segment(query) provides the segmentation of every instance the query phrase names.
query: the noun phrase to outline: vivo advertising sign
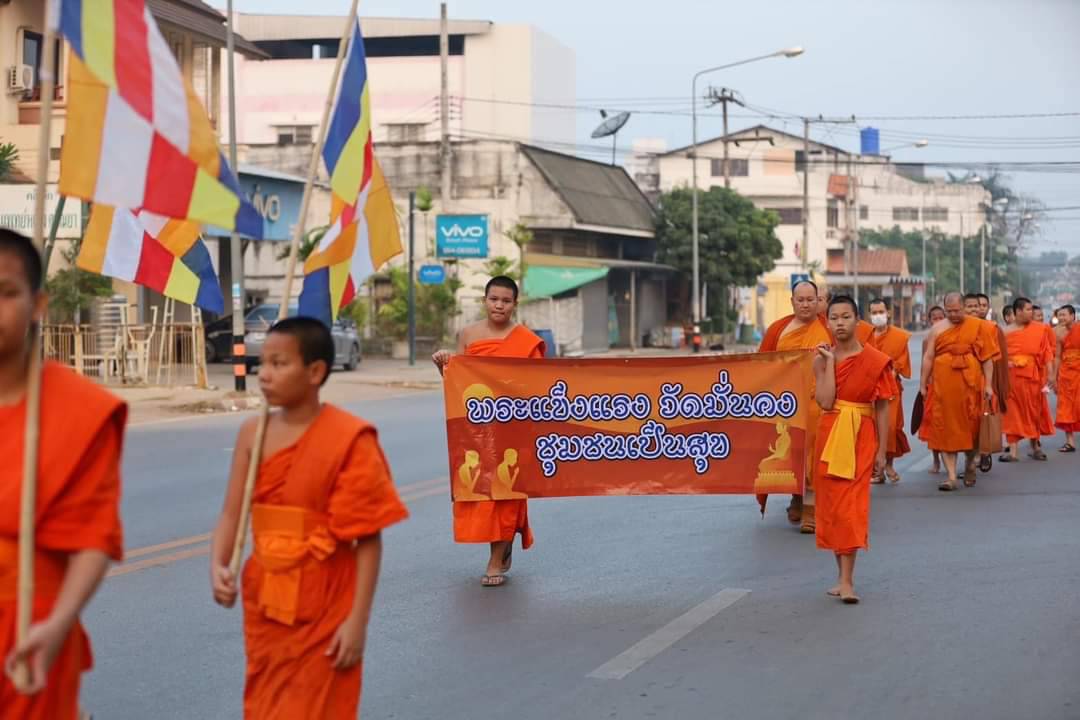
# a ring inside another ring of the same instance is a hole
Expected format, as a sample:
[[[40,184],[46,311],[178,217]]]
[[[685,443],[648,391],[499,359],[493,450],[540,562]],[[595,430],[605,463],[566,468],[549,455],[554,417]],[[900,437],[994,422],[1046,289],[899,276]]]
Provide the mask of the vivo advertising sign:
[[[437,258],[486,258],[488,254],[488,215],[437,215],[436,220]]]

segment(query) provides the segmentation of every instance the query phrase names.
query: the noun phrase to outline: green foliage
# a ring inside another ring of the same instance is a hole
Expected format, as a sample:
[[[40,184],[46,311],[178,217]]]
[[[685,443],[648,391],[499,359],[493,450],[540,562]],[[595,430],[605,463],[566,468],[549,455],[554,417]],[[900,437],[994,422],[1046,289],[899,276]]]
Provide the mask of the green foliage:
[[[0,181],[7,180],[14,166],[18,159],[19,153],[17,147],[11,143],[0,143]]]
[[[297,260],[299,264],[305,262],[329,228],[329,226],[322,226],[313,228],[306,232],[298,247],[298,255]],[[288,260],[292,243],[285,245],[278,253],[276,257],[280,261],[284,261]]]
[[[366,326],[370,315],[370,301],[366,298],[357,296],[339,312],[339,317],[350,319],[355,323],[358,332],[362,332]]]
[[[732,190],[716,187],[699,193],[699,259],[701,280],[709,285],[707,303],[711,313],[723,306],[727,287],[754,285],[759,276],[775,268],[775,260],[783,255],[783,247],[774,230],[780,221],[776,213],[755,208],[752,202]],[[658,261],[678,267],[686,283],[692,282],[692,191],[687,188],[679,188],[660,196],[656,219]]]
[[[112,282],[110,278],[80,269],[74,265],[81,246],[81,241],[77,241],[61,253],[70,266],[53,274],[46,282],[46,290],[49,297],[49,310],[63,322],[71,321],[83,310],[88,309],[95,298],[107,297],[113,294]]]
[[[462,283],[455,278],[448,278],[443,284],[416,284],[415,290],[417,336],[432,337],[441,342],[445,338],[448,321],[460,312],[456,294]],[[389,272],[392,288],[392,298],[379,309],[378,320],[379,331],[396,339],[406,339],[408,332],[408,272],[401,268],[391,268]]]
[[[415,206],[417,210],[423,213],[429,213],[433,208],[433,196],[431,190],[424,186],[422,186],[417,189],[415,197]]]

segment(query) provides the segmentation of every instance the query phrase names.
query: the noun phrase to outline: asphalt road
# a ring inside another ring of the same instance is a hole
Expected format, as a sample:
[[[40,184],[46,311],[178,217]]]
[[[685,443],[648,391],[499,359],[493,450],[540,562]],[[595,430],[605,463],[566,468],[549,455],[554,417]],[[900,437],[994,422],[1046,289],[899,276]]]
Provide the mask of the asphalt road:
[[[923,444],[899,462],[900,485],[874,487],[870,552],[860,555],[856,576],[863,604],[845,607],[823,594],[835,577],[834,559],[788,526],[778,501],[761,520],[753,498],[741,496],[584,498],[534,501],[529,508],[538,544],[527,553],[517,552],[511,581],[498,591],[479,587],[485,549],[452,544],[441,395],[420,392],[348,408],[376,422],[398,484],[413,517],[386,532],[384,568],[367,646],[362,715],[366,719],[728,718],[900,718],[1060,719],[1080,717],[1080,456],[1055,453],[1063,436],[1046,440],[1049,462],[996,465],[973,489],[939,494]],[[238,418],[227,415],[132,427],[127,440],[123,513],[129,558],[106,582],[84,617],[95,646],[96,669],[85,677],[83,703],[99,719],[211,720],[240,717],[244,665],[240,613],[217,608],[209,596],[204,535],[216,519]],[[905,396],[909,407],[916,385],[910,382]]]

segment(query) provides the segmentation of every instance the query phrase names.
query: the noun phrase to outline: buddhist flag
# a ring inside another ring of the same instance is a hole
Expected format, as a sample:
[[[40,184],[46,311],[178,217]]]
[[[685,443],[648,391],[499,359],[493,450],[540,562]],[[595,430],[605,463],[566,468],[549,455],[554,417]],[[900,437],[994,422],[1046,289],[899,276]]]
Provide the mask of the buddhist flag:
[[[62,194],[133,211],[144,210],[169,218],[193,220],[261,239],[264,223],[252,205],[244,198],[234,174],[222,157],[207,115],[160,32],[143,0],[62,0],[53,21],[71,48],[66,129],[61,158],[60,190]]]
[[[359,213],[352,207],[343,207],[336,213],[337,217],[306,261],[304,285],[299,300],[299,314],[318,318],[329,324],[336,319],[339,311],[351,302],[363,281],[392,258],[403,252],[396,213],[389,187],[377,162],[370,158],[371,180],[363,190],[358,203]]]
[[[330,177],[331,191],[347,205],[356,205],[359,194],[370,178],[371,168],[371,114],[364,45],[359,22],[357,18],[344,62],[323,150],[323,158]]]
[[[224,309],[224,299],[207,247],[199,235],[199,225],[193,222],[173,220],[144,211],[137,213],[104,205],[94,205],[76,265],[82,269],[148,287],[168,297],[221,315]]]

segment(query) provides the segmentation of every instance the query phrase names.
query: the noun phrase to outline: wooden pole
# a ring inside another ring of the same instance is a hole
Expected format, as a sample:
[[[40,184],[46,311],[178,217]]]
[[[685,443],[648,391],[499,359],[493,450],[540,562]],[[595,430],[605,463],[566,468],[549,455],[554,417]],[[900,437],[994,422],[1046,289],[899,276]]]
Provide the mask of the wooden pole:
[[[40,416],[41,374],[41,328],[35,322],[32,329],[26,400],[23,476],[21,491],[20,520],[18,542],[18,571],[16,633],[16,646],[21,646],[27,638],[31,624],[34,589],[35,525]],[[33,242],[38,251],[44,251],[44,232],[46,189],[50,159],[51,123],[56,66],[55,41],[55,29],[52,22],[53,0],[44,0],[44,16],[45,22],[43,68],[41,74],[41,114],[39,128],[35,202],[33,228]],[[17,691],[24,692],[30,685],[30,669],[27,663],[20,663],[15,666],[12,681]]]
[[[299,243],[305,232],[305,225],[313,186],[328,129],[330,115],[338,86],[338,81],[346,50],[351,38],[356,21],[358,0],[352,0],[344,31],[342,35],[319,130],[318,138],[310,161],[298,219],[291,241],[282,300],[279,307],[278,320],[286,318],[296,271]],[[269,417],[269,406],[263,402],[258,422],[246,476],[241,508],[229,566],[234,581],[239,575],[248,526],[254,488],[262,453],[262,448]]]

